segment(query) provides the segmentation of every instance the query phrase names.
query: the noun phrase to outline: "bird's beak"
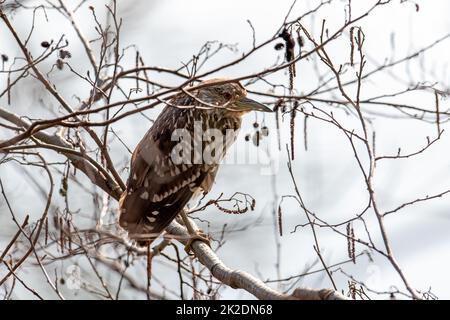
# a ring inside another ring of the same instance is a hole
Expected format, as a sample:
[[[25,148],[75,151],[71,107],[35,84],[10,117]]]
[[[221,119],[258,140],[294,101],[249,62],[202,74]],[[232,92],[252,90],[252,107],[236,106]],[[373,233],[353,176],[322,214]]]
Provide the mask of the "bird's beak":
[[[235,104],[239,109],[239,111],[254,111],[269,112],[273,112],[273,110],[272,110],[263,104],[260,103],[254,100],[244,97],[235,102]]]

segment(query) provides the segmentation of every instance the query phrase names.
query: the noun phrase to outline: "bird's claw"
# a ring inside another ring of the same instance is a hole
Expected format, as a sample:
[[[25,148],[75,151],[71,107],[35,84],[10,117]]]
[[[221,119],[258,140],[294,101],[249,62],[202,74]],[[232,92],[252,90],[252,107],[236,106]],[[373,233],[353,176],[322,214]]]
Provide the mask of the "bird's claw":
[[[192,254],[192,249],[191,249],[193,241],[200,241],[206,244],[210,247],[210,239],[208,235],[202,231],[200,230],[199,230],[195,232],[197,233],[191,235],[186,245],[185,244],[185,249],[186,253],[191,254]]]

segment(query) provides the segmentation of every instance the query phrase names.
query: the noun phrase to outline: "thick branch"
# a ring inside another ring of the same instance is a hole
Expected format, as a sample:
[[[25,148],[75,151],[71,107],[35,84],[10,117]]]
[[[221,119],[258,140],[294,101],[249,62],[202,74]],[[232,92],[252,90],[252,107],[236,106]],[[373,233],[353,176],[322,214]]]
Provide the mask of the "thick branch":
[[[212,275],[223,283],[235,289],[243,289],[250,293],[259,299],[266,300],[295,299],[304,300],[346,300],[346,297],[331,289],[316,290],[304,288],[295,290],[293,295],[283,294],[267,286],[265,283],[244,271],[238,270],[234,270],[225,265],[209,246],[202,242],[198,241],[194,241],[191,246],[192,249],[200,263],[209,269]],[[166,231],[171,234],[176,236],[185,245],[189,237],[188,231],[174,220],[167,228]]]

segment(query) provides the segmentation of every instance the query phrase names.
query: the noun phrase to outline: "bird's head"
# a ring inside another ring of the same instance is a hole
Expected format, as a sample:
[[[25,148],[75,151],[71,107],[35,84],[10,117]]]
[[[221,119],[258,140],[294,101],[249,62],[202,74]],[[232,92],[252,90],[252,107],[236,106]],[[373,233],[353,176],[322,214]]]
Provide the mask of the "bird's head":
[[[227,112],[230,112],[242,115],[248,112],[253,111],[272,112],[272,110],[263,104],[251,99],[247,98],[247,92],[243,86],[238,82],[229,82],[225,79],[213,79],[201,82],[196,94],[198,99],[218,108],[219,109],[223,109]]]

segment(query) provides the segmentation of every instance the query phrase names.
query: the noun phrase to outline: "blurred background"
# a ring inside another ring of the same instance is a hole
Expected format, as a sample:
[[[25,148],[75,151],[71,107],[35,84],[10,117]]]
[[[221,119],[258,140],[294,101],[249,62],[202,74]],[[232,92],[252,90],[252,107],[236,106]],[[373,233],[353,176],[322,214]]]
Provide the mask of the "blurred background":
[[[228,215],[212,207],[195,216],[210,223],[198,223],[210,234],[218,237],[226,224],[225,244],[216,252],[229,267],[248,271],[264,281],[290,277],[322,268],[313,247],[314,239],[309,227],[295,227],[307,222],[303,211],[294,200],[287,198],[281,203],[283,235],[278,235],[277,214],[282,196],[295,194],[287,163],[286,144],[290,144],[289,120],[283,122],[281,128],[281,152],[277,145],[275,116],[250,114],[245,119],[237,144],[236,153],[257,154],[262,159],[272,158],[274,169],[268,172],[266,163],[226,163],[221,167],[214,186],[207,199],[239,192],[250,194],[256,201],[256,210],[240,215]],[[180,70],[208,40],[231,45],[207,61],[205,71],[232,61],[253,47],[252,24],[257,44],[272,37],[282,23],[293,2],[264,0],[228,1],[137,0],[132,2],[118,1],[118,15],[122,20],[120,46],[130,52],[120,63],[133,68],[136,49],[148,65]],[[361,212],[368,203],[367,188],[346,136],[337,127],[309,117],[307,124],[307,149],[304,140],[304,115],[296,117],[295,158],[292,162],[294,175],[307,208],[331,224],[342,222]],[[386,218],[386,227],[396,258],[413,287],[423,292],[429,290],[440,299],[450,299],[448,268],[450,260],[450,195],[408,206]],[[395,1],[380,7],[358,22],[365,34],[364,52],[368,61],[366,67],[368,71],[416,52],[450,33],[450,3],[444,0],[419,1]],[[381,211],[389,211],[405,203],[450,190],[449,139],[447,117],[442,115],[441,127],[444,131],[440,139],[424,152],[410,158],[380,161],[376,166],[374,186]],[[445,94],[449,89],[449,40],[445,40],[405,63],[375,74],[365,81],[361,91],[361,98],[389,95],[420,83],[434,86],[442,92],[439,96],[441,110],[449,110]],[[376,132],[376,156],[395,155],[400,147],[402,154],[417,152],[438,135],[433,116],[416,119],[384,105],[368,105],[363,108],[371,130]],[[385,257],[372,253],[357,258],[357,264],[347,263],[332,268],[337,287],[346,292],[353,277],[377,292],[406,291],[400,278]],[[0,165],[0,176],[14,210],[21,219],[28,214],[33,218],[40,217],[45,204],[31,176],[46,188],[48,183],[38,169],[25,169],[12,161]],[[41,42],[59,39],[64,33],[71,55],[70,64],[83,76],[89,68],[89,62],[69,22],[57,12],[48,9],[46,18],[41,10],[36,12],[35,28],[27,46],[36,57],[42,51]],[[44,118],[65,113],[31,76],[11,90],[11,104],[4,95],[0,100],[0,106],[28,118]],[[132,151],[162,108],[158,108],[137,114],[112,124],[112,129]],[[244,61],[211,76],[234,78],[258,72],[285,58],[283,52],[267,46]],[[344,23],[347,1],[333,1],[302,21],[303,25],[317,36],[325,19],[330,33]],[[90,87],[67,69],[49,72],[49,77],[69,103],[76,105],[89,94]],[[329,267],[348,260],[347,240],[326,228],[316,228],[323,257]],[[69,207],[80,219],[80,225],[90,226],[92,220],[82,218],[98,216],[95,207],[83,188],[72,183],[69,187]],[[311,92],[320,82],[316,58],[299,61],[294,86],[296,94]],[[105,1],[87,1],[74,14],[87,39],[98,38],[89,5],[94,7],[100,21],[106,21]],[[281,290],[302,286],[317,288],[332,287],[324,271],[269,284]],[[389,100],[433,110],[435,106],[435,93],[424,90],[410,92]],[[21,275],[45,298],[56,298],[36,266],[30,264],[22,266]],[[166,287],[178,289],[178,278],[173,266],[162,259],[155,261],[153,272]],[[0,201],[0,251],[16,232],[5,203]],[[349,41],[347,36],[329,45],[328,52],[338,66],[349,61]],[[341,108],[314,102],[328,110],[349,130],[360,130],[359,119]],[[23,39],[29,34],[32,12],[22,8],[11,14],[11,19]],[[9,32],[2,23],[0,29],[0,52],[12,57],[23,56]],[[111,154],[119,169],[128,165],[130,153],[116,138],[110,144]],[[243,138],[255,133],[254,122],[268,126],[270,134],[258,147]],[[316,7],[319,1],[299,1],[293,7],[289,17],[294,18]],[[374,214],[369,212],[366,221],[374,242],[382,248],[382,241]],[[98,297],[85,290],[75,290],[60,286],[66,298],[93,299]],[[245,291],[221,287],[220,298],[253,298]],[[376,1],[353,1],[352,17],[366,11]],[[153,72],[154,80],[175,86],[182,83],[179,78]],[[126,287],[121,294],[121,299],[142,299],[146,295]],[[270,82],[287,84],[289,74],[284,70],[269,76]],[[12,299],[34,298],[27,290],[18,285]],[[64,274],[73,262],[53,263],[49,268]],[[136,279],[145,279],[145,261],[133,271]],[[48,59],[39,66],[45,74],[52,69],[55,59]],[[82,278],[94,278],[84,262],[79,262]],[[265,92],[268,88],[263,82],[247,86],[251,90]],[[354,224],[355,234],[364,237],[364,225]],[[0,74],[1,91],[6,87],[7,73]],[[274,102],[270,97],[253,95],[259,102]],[[0,127],[0,139],[8,138],[9,132]],[[355,69],[350,68],[344,77],[354,78]],[[386,295],[366,292],[372,297],[390,298]],[[64,203],[64,198],[57,195],[53,204]],[[357,254],[366,249],[356,244]],[[28,7],[39,1],[26,1]],[[114,202],[110,215],[116,215]],[[51,159],[62,159],[49,152]],[[152,288],[163,288],[158,281]],[[121,171],[125,180],[128,172]],[[0,276],[6,272],[0,268]],[[340,230],[345,233],[345,224]]]

